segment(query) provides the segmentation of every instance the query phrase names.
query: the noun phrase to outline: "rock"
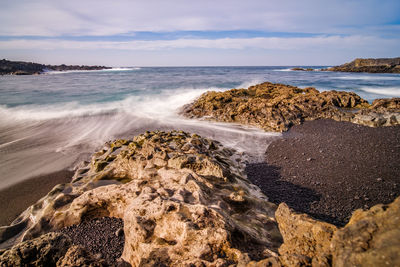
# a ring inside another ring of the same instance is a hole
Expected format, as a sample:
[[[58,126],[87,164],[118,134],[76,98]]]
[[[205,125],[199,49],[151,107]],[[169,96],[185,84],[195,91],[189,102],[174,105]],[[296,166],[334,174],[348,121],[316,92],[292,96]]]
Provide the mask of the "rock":
[[[125,242],[122,258],[133,266],[157,264],[176,265],[218,265],[243,264],[277,256],[278,249],[282,241],[274,216],[276,206],[268,201],[258,188],[250,183],[244,174],[244,164],[236,153],[213,141],[183,132],[153,132],[138,136],[120,145],[114,159],[110,161],[106,160],[115,150],[117,141],[108,143],[104,149],[94,154],[88,166],[80,166],[89,170],[82,172],[78,169],[71,183],[54,188],[49,194],[23,213],[15,223],[24,222],[26,227],[15,233],[15,237],[3,241],[14,243],[38,237],[49,231],[57,231],[67,226],[79,224],[88,219],[106,216],[121,218],[124,224]],[[152,164],[157,158],[169,164],[160,165]],[[99,170],[97,162],[108,162]],[[170,143],[175,143],[175,148],[171,148]],[[185,145],[189,150],[182,150]],[[1,230],[7,231],[7,227]]]
[[[333,266],[397,266],[400,261],[400,198],[397,198],[394,202],[388,205],[377,205],[366,211],[361,210],[356,210],[353,214],[348,224],[343,228],[336,231],[332,239],[331,247],[333,258]]]
[[[326,69],[324,69],[328,71],[351,72],[358,72],[381,73],[400,73],[400,57],[396,58],[388,58],[368,59],[364,59],[358,58],[349,63],[346,63],[342,65]]]
[[[1,266],[84,266],[104,266],[100,262],[96,262],[92,256],[81,247],[73,246],[71,240],[66,236],[59,233],[49,233],[35,239],[23,242],[2,253],[0,257]]]
[[[338,229],[333,225],[313,219],[307,215],[303,214],[299,214],[288,208],[286,204],[280,204],[276,212],[276,217],[284,242],[279,249],[279,260],[283,266],[397,266],[400,261],[400,196],[392,203],[388,205],[379,204],[366,211],[359,209],[354,212],[348,224],[342,228]]]
[[[240,123],[259,127],[267,131],[275,131],[280,132],[288,130],[293,125],[300,124],[306,120],[331,119],[338,121],[347,121],[373,127],[390,126],[400,124],[400,114],[399,102],[397,98],[375,101],[373,106],[354,93],[333,91],[320,92],[314,88],[307,88],[303,89],[287,85],[270,83],[266,82],[246,89],[234,89],[223,92],[207,92],[194,102],[183,107],[181,114],[190,118],[204,118],[219,121]]]
[[[284,203],[279,205],[279,206],[275,214],[284,242],[279,249],[280,259],[284,266],[309,265],[314,261],[322,264],[319,266],[329,266],[322,263],[326,263],[331,260],[330,247],[332,237],[337,229],[335,226],[328,223],[317,221],[304,214],[297,214]]]
[[[306,68],[297,67],[290,69],[293,71],[314,71],[314,69],[310,68]]]

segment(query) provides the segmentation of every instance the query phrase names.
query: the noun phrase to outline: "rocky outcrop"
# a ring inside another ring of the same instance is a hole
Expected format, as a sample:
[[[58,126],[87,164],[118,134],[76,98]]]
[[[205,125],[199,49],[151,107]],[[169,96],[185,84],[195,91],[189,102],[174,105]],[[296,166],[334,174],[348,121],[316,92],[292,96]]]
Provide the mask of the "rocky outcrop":
[[[181,112],[185,116],[191,118],[203,118],[226,122],[232,122],[256,126],[268,131],[286,131],[293,125],[299,124],[306,120],[312,120],[324,118],[340,121],[347,121],[370,126],[386,126],[397,125],[400,120],[400,110],[398,106],[399,100],[395,98],[390,100],[377,100],[371,109],[368,102],[355,93],[332,91],[321,92],[311,87],[303,89],[292,86],[267,82],[244,89],[234,89],[223,92],[207,92],[200,97],[195,102],[185,106]]]
[[[394,202],[389,205],[377,205],[368,210],[356,210],[348,223],[345,227],[338,229],[334,226],[323,222],[317,221],[304,214],[298,214],[288,208],[286,204],[280,204],[276,213],[276,219],[283,237],[284,241],[283,245],[279,249],[280,256],[279,257],[281,263],[285,266],[383,266],[398,266],[400,259],[400,198],[397,198]]]
[[[308,68],[297,67],[290,69],[293,71],[314,71],[314,69],[312,68]]]
[[[368,59],[364,59],[358,58],[349,63],[346,63],[342,65],[329,68],[324,70],[328,71],[349,72],[358,72],[381,73],[400,73],[400,57],[396,58],[388,58]]]
[[[122,258],[134,266],[164,264],[174,266],[191,265],[221,266],[232,264],[242,264],[276,256],[282,240],[274,216],[276,206],[268,201],[258,188],[250,183],[245,177],[240,156],[231,150],[224,148],[217,142],[182,132],[153,132],[138,136],[131,140],[120,140],[110,143],[102,150],[94,154],[90,162],[78,169],[71,183],[57,186],[45,197],[22,214],[11,226],[2,228],[0,232],[5,245],[11,245],[24,240],[30,240],[51,231],[55,231],[74,224],[79,224],[87,219],[108,216],[120,218],[124,221],[125,242]]]
[[[107,143],[104,148],[93,155],[91,161],[82,164],[77,170],[71,183],[57,186],[46,196],[27,210],[9,226],[0,228],[3,247],[12,247],[0,252],[0,260],[4,266],[24,265],[41,266],[47,265],[66,266],[100,266],[111,263],[103,260],[100,253],[92,254],[83,247],[75,244],[68,236],[50,231],[59,231],[85,243],[111,242],[99,232],[107,225],[116,223],[116,228],[111,227],[111,232],[118,236],[125,235],[121,263],[127,262],[134,266],[347,266],[396,266],[400,260],[400,197],[389,205],[377,205],[366,211],[356,210],[346,227],[338,229],[333,225],[315,220],[307,215],[296,213],[283,203],[277,207],[268,201],[258,188],[249,182],[243,172],[243,163],[240,155],[229,149],[224,148],[217,142],[183,132],[148,132],[131,140],[118,140]],[[102,216],[116,217],[120,219],[107,219]],[[122,226],[119,220],[123,220],[123,229],[114,230]],[[94,233],[84,234],[92,229]]]
[[[110,67],[100,66],[87,66],[81,65],[83,66],[73,65],[72,66],[61,64],[63,65],[48,65],[29,62],[15,61],[11,61],[3,59],[4,60],[0,60],[0,75],[12,74],[13,75],[27,75],[40,74],[47,70],[56,71],[79,70],[94,70],[111,69]]]

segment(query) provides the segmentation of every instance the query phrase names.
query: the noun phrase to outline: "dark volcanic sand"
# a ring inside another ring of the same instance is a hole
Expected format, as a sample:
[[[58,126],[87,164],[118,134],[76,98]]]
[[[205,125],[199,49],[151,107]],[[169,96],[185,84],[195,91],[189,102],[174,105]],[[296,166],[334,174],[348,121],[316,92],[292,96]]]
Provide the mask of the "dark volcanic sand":
[[[123,251],[124,243],[123,220],[118,218],[110,217],[104,217],[100,218],[96,218],[85,221],[78,225],[73,225],[62,229],[59,231],[70,237],[74,244],[83,246],[94,255],[105,260],[108,265],[112,265],[116,263],[117,259],[121,257]]]
[[[271,201],[277,204],[285,202],[292,208],[299,212],[307,213],[316,218],[341,226],[347,223],[353,211],[359,208],[368,208],[376,204],[392,202],[400,193],[400,126],[392,127],[372,128],[345,122],[338,122],[330,120],[307,121],[302,125],[292,127],[281,139],[274,142],[267,149],[265,163],[249,164],[246,169],[249,178],[254,184],[258,185]]]

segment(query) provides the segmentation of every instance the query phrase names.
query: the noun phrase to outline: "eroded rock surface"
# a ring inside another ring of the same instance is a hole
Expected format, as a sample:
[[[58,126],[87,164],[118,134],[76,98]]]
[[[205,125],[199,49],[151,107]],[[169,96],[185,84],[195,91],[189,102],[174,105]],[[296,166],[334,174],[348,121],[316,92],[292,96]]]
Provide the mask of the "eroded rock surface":
[[[399,98],[375,100],[376,105],[371,105],[355,93],[347,92],[330,91],[320,92],[313,87],[303,89],[292,86],[267,82],[245,89],[234,89],[223,92],[207,92],[193,103],[185,106],[181,112],[185,116],[191,118],[202,118],[226,122],[232,122],[256,126],[268,131],[282,132],[287,130],[293,125],[299,124],[306,120],[325,119],[333,119],[337,121],[346,121],[374,127],[398,125],[400,120]]]
[[[63,234],[51,232],[51,233],[45,234],[35,239],[20,243],[8,250],[0,252],[0,262],[1,266],[78,266],[105,266],[102,261],[97,260],[83,248],[78,246],[74,246],[69,238]]]
[[[74,224],[78,224],[89,218],[107,216],[121,218],[124,223],[125,242],[122,258],[134,266],[163,264],[175,266],[188,264],[203,265],[217,265],[242,264],[276,256],[282,241],[274,216],[276,206],[268,201],[258,188],[250,183],[243,174],[243,166],[240,158],[234,151],[224,148],[217,142],[182,132],[153,132],[138,136],[131,140],[118,140],[109,144],[102,150],[94,154],[91,161],[77,170],[72,183],[58,186],[45,197],[22,214],[11,226],[1,228],[1,234],[7,246],[22,240],[29,240],[51,231],[55,231]]]
[[[338,229],[333,225],[313,219],[307,215],[303,214],[299,214],[288,208],[286,204],[280,204],[276,212],[276,216],[284,241],[283,245],[279,249],[280,256],[279,257],[281,263],[285,266],[389,266],[399,266],[400,258],[400,198],[397,198],[394,202],[388,205],[377,205],[368,210],[364,211],[360,209],[355,211],[350,221],[345,227]]]

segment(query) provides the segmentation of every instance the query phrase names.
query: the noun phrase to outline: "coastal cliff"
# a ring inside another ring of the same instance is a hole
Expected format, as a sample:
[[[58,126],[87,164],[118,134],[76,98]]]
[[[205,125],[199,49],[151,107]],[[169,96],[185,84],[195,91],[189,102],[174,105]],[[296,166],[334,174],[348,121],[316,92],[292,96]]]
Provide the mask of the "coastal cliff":
[[[111,265],[128,266],[258,266],[346,266],[350,264],[365,266],[385,264],[393,265],[399,262],[400,248],[399,239],[400,198],[396,199],[392,204],[375,206],[368,210],[356,210],[349,223],[342,228],[316,220],[304,214],[296,213],[283,203],[277,206],[269,201],[259,188],[251,184],[244,173],[243,157],[233,150],[225,148],[215,141],[193,134],[174,132],[148,132],[129,140],[118,140],[107,143],[103,149],[93,154],[91,162],[83,162],[76,172],[71,183],[58,185],[46,196],[19,216],[10,226],[0,228],[2,246],[8,248],[0,251],[0,260],[3,266],[27,265],[34,266],[56,265],[61,266],[107,266]],[[122,242],[117,253],[109,247],[118,242]]]
[[[111,69],[111,67],[100,66],[68,65],[48,65],[29,62],[17,61],[11,61],[4,59],[0,61],[0,75],[29,75],[40,74],[46,71],[58,71],[81,70],[94,70]]]
[[[291,126],[300,124],[306,120],[331,119],[338,121],[346,121],[373,127],[398,125],[400,121],[400,98],[384,99],[377,99],[371,105],[355,93],[350,92],[330,91],[321,92],[311,87],[303,89],[293,86],[266,82],[246,89],[234,89],[222,92],[207,92],[192,103],[187,105],[182,109],[181,114],[190,118],[201,118],[225,122],[232,122],[259,127],[267,131],[275,131],[280,132],[287,131]]]
[[[324,70],[330,71],[345,72],[357,72],[380,73],[400,73],[400,57],[395,58],[363,59],[359,58],[352,61],[353,62],[346,63],[342,65],[329,68]]]

